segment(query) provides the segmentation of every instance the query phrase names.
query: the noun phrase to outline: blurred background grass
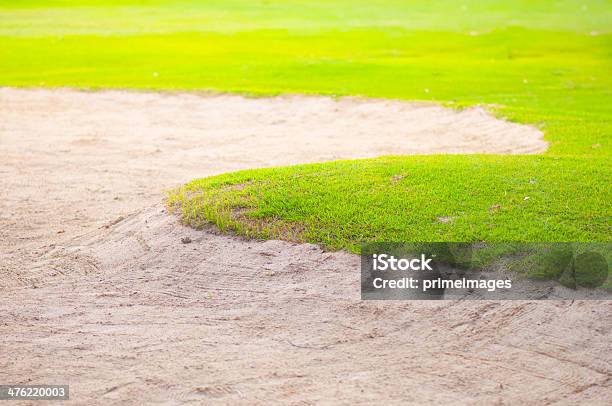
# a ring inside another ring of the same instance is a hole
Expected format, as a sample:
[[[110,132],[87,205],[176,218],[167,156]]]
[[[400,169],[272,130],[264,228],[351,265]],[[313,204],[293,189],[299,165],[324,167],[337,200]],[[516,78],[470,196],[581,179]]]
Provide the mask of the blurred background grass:
[[[249,204],[257,208],[251,214],[274,224],[294,224],[319,231],[306,239],[336,247],[350,247],[364,239],[363,229],[372,229],[368,238],[409,238],[411,230],[426,230],[419,239],[466,240],[490,239],[569,240],[610,240],[610,136],[612,132],[612,3],[608,1],[294,1],[28,1],[0,3],[0,86],[206,90],[263,95],[285,93],[370,96],[412,100],[433,100],[456,107],[481,104],[514,121],[533,124],[542,129],[551,147],[544,157],[414,157],[323,165],[329,176],[322,182],[293,182],[294,172],[319,173],[320,167],[256,171],[211,182],[196,182],[201,192],[227,202],[215,185],[259,178],[250,188]],[[364,180],[374,185],[385,184],[385,202],[372,206],[368,193],[354,196]],[[404,171],[411,174],[402,185],[388,185],[385,176]],[[436,221],[438,215],[458,217],[451,225]],[[491,212],[490,207],[501,203],[504,210]],[[428,179],[430,190],[422,189],[422,179]],[[407,200],[398,215],[397,201]],[[527,187],[531,197],[528,204],[523,201]],[[538,179],[534,185],[516,180]],[[471,190],[458,197],[466,184]],[[211,215],[209,220],[218,221],[223,217]]]

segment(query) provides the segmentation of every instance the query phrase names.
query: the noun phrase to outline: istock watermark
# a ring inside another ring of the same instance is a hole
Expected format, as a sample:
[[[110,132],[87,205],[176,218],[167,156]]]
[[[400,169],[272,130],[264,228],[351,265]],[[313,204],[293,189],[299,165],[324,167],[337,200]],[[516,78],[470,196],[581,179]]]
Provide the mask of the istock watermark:
[[[361,297],[366,300],[422,300],[465,299],[612,299],[612,278],[609,273],[609,264],[612,257],[612,243],[447,243],[433,242],[429,243],[371,243],[362,245],[361,268]]]

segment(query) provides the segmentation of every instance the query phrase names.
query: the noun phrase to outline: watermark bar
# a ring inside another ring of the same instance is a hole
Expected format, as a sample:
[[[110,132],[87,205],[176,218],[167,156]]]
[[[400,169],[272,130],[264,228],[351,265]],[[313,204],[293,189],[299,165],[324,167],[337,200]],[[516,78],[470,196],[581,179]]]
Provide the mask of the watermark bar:
[[[361,266],[361,296],[363,300],[452,300],[465,299],[508,300],[581,299],[612,300],[612,278],[609,265],[612,258],[612,243],[448,243],[432,242],[428,243],[370,243],[362,245]]]
[[[0,385],[0,400],[69,400],[69,385],[20,385]]]

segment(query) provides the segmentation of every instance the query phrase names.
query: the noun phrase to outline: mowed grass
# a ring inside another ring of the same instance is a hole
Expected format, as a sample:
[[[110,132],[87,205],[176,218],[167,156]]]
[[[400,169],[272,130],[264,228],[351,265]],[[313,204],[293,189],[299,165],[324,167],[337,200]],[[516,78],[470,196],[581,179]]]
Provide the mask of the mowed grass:
[[[603,158],[580,160],[568,157],[434,155],[411,157],[393,157],[245,171],[193,181],[170,195],[169,205],[179,204],[186,223],[196,227],[212,221],[222,229],[257,238],[279,238],[288,240],[318,242],[331,249],[345,248],[357,252],[361,241],[595,241],[608,238],[610,198],[609,170]]]
[[[612,3],[608,1],[347,1],[257,1],[23,1],[0,5],[0,86],[165,89],[229,91],[260,95],[290,93],[364,96],[437,101],[458,108],[479,103],[514,121],[536,125],[544,131],[551,148],[544,156],[458,156],[400,157],[251,171],[198,180],[171,194],[171,203],[182,207],[185,220],[198,226],[204,219],[242,234],[317,242],[332,248],[356,249],[360,241],[473,241],[477,240],[610,241],[610,137],[612,133]]]

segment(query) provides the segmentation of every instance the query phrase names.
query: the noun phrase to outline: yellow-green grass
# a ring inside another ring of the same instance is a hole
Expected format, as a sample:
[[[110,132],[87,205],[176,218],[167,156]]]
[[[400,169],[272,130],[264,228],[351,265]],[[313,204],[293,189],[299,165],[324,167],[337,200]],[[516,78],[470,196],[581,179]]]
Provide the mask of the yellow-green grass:
[[[459,156],[399,157],[250,171],[197,180],[170,195],[171,203],[182,207],[185,220],[196,225],[205,220],[246,235],[292,239],[354,250],[361,241],[473,241],[477,240],[610,241],[610,137],[612,133],[612,3],[608,1],[347,1],[255,1],[23,1],[0,5],[0,86],[209,90],[247,93],[257,95],[287,93],[372,96],[410,100],[431,100],[458,107],[483,103],[509,119],[542,127],[551,148],[544,156]]]
[[[609,240],[611,193],[606,158],[581,159],[549,156],[436,155],[410,157],[390,157],[245,171],[196,180],[170,194],[169,205],[180,204],[184,220],[197,228],[207,222],[216,223],[223,229],[258,238],[277,238],[321,243],[330,248],[346,248],[357,252],[362,241],[585,241]]]

